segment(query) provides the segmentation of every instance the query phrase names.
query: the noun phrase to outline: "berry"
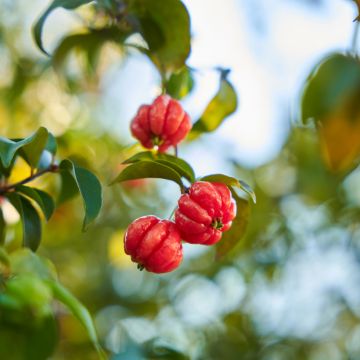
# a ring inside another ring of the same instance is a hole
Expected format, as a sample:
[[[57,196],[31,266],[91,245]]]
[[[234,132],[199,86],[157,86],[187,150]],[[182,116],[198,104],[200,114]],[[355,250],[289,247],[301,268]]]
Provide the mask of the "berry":
[[[221,239],[222,233],[230,228],[233,220],[236,215],[236,204],[232,197],[230,190],[226,185],[219,183],[214,183],[202,181],[198,181],[191,186],[188,192],[182,195],[178,202],[178,208],[175,213],[175,222],[181,234],[183,240],[189,243],[196,244],[212,245],[216,243]]]
[[[130,224],[125,235],[124,242],[125,253],[131,256],[132,261],[138,263],[138,268],[142,269],[144,268],[148,271],[156,273],[164,273],[172,271],[180,265],[183,257],[181,239],[180,234],[173,222],[168,220],[162,220],[154,216],[145,216],[137,219]]]
[[[165,152],[170,146],[175,146],[184,139],[192,127],[190,119],[188,115],[183,109],[181,105],[178,101],[173,99],[168,95],[161,95],[155,99],[152,105],[142,105],[139,109],[130,126],[132,135],[139,140],[142,145],[146,148],[151,149],[155,146],[158,146],[159,152]]]

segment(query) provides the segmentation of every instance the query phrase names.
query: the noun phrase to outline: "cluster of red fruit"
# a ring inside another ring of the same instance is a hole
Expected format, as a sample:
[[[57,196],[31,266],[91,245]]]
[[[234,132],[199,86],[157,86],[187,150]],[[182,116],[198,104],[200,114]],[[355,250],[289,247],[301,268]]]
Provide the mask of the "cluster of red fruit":
[[[236,214],[236,205],[228,188],[225,184],[202,181],[197,181],[178,199],[178,207],[175,213],[175,221],[162,220],[154,216],[145,216],[137,219],[131,223],[126,232],[124,241],[126,254],[131,256],[132,261],[138,263],[138,267],[156,273],[170,272],[179,266],[183,257],[181,240],[193,244],[213,245],[220,240],[223,232],[229,229]],[[131,124],[132,135],[140,141],[143,146],[150,149],[157,145],[159,152],[165,152],[170,146],[175,146],[186,137],[191,128],[190,118],[185,112],[179,102],[166,95],[162,95],[157,98],[152,105],[142,105]]]

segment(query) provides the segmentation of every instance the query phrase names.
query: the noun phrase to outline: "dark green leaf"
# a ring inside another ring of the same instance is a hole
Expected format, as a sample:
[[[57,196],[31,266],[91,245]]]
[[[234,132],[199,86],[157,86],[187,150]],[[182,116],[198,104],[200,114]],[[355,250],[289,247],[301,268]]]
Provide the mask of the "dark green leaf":
[[[179,185],[181,189],[184,189],[184,186],[181,180],[179,173],[174,170],[170,167],[166,165],[157,162],[145,161],[139,161],[125,168],[116,178],[111,184],[119,182],[144,178],[159,178],[174,181]]]
[[[216,259],[218,260],[229,254],[237,245],[241,240],[245,234],[249,219],[250,213],[250,206],[248,201],[241,198],[233,191],[232,191],[237,207],[237,214],[235,219],[233,220],[231,228],[228,231],[224,232],[221,240],[216,246]]]
[[[172,97],[176,99],[182,99],[191,92],[194,86],[194,80],[190,69],[186,66],[179,71],[172,74],[166,84],[166,93]]]
[[[48,132],[46,129],[42,127],[32,135],[22,140],[14,141],[0,136],[0,159],[4,168],[8,168],[11,164],[16,153],[19,149],[23,149],[24,153],[27,157],[28,161],[31,165],[35,166],[39,160],[41,153],[45,146],[47,140]],[[42,150],[40,151],[41,146]]]
[[[238,101],[236,92],[234,88],[230,82],[226,79],[227,72],[224,71],[221,76],[220,85],[218,92],[210,102],[202,115],[199,120],[195,122],[193,127],[190,133],[190,138],[193,139],[197,137],[203,133],[211,132],[217,129],[228,116],[232,114],[236,111],[238,105]]]
[[[114,27],[109,28],[97,29],[93,29],[86,33],[70,35],[64,38],[56,48],[53,54],[53,62],[55,67],[59,67],[64,61],[71,51],[75,49],[81,49],[87,54],[92,66],[94,66],[93,62],[95,62],[102,45],[109,41],[122,44],[131,33],[131,31],[122,31],[118,28]]]
[[[136,17],[140,25],[139,30],[147,43],[150,50],[149,55],[157,67],[163,72],[169,70],[179,69],[183,67],[190,52],[190,19],[186,8],[180,0],[137,0],[129,1],[129,13]]]
[[[83,225],[83,230],[85,230],[90,222],[92,222],[98,215],[100,211],[102,204],[102,192],[101,185],[99,181],[96,176],[89,171],[83,168],[75,166],[70,160],[63,160],[60,164],[60,170],[68,172],[72,176],[75,181],[83,200],[85,212],[85,215]]]
[[[41,239],[41,223],[40,218],[36,210],[32,205],[30,201],[16,193],[8,193],[6,196],[18,212],[21,218],[23,230],[23,246],[30,248],[32,251],[36,251],[40,243]]]
[[[76,182],[71,174],[67,171],[62,171],[60,172],[61,182],[61,187],[59,195],[57,200],[57,204],[60,205],[65,202],[73,198],[79,193],[79,189]]]
[[[67,307],[70,312],[76,317],[83,326],[87,332],[89,337],[96,349],[101,359],[107,359],[99,343],[95,327],[90,314],[84,305],[82,305],[78,299],[73,295],[63,286],[59,282],[53,281],[49,281],[49,285],[50,285],[54,295],[54,297]]]
[[[313,70],[308,79],[303,91],[301,106],[301,116],[304,123],[311,118],[320,120],[335,111],[348,98],[360,91],[360,61],[356,58],[350,56],[339,54],[333,54],[325,59]]]
[[[190,165],[184,160],[175,156],[167,154],[156,154],[150,151],[140,152],[123,162],[123,164],[130,164],[135,163],[141,161],[154,161],[172,168],[172,169],[176,171],[179,175],[184,177],[191,182],[195,182],[195,176],[194,171]]]
[[[2,209],[0,207],[0,246],[4,245],[5,241],[6,231],[6,225],[5,220],[4,218]]]
[[[45,192],[41,190],[34,188],[29,187],[22,185],[16,187],[16,190],[29,197],[37,203],[43,212],[45,216],[46,219],[49,220],[53,213],[55,208],[54,202],[51,196]]]
[[[215,182],[219,182],[224,184],[230,187],[233,186],[239,188],[248,194],[252,199],[255,204],[256,202],[256,196],[254,192],[250,186],[245,182],[229,176],[222,174],[214,174],[212,175],[208,175],[201,178],[198,180],[204,181]]]
[[[36,43],[39,48],[43,53],[48,54],[44,48],[42,42],[42,32],[45,21],[51,12],[57,8],[61,7],[70,10],[75,9],[80,6],[91,2],[94,0],[54,0],[37,21],[33,28],[33,33],[34,39]]]

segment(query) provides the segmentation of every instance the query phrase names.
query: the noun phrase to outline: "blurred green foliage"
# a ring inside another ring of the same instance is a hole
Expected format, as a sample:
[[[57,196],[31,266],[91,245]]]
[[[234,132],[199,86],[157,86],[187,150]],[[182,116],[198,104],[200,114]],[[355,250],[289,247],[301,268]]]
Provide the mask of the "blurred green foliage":
[[[225,159],[235,178],[243,178],[253,187],[257,197],[257,205],[251,205],[251,215],[245,238],[234,242],[230,253],[222,254],[220,248],[186,248],[186,258],[181,268],[163,277],[138,271],[122,251],[122,239],[127,226],[134,218],[149,213],[165,217],[171,213],[179,193],[178,188],[160,180],[127,181],[104,189],[103,209],[97,220],[85,234],[80,231],[83,220],[81,198],[66,201],[78,190],[71,163],[62,164],[64,169],[71,169],[55,180],[49,175],[37,179],[34,185],[59,198],[58,205],[51,218],[43,227],[43,241],[36,256],[26,250],[18,250],[21,234],[19,219],[7,203],[2,203],[1,232],[6,221],[5,250],[0,249],[0,359],[98,359],[92,340],[98,348],[89,314],[76,299],[84,303],[94,318],[101,344],[112,359],[285,359],[358,359],[360,355],[359,299],[360,241],[359,225],[360,205],[358,152],[336,172],[324,157],[323,135],[318,126],[318,108],[334,113],[332,107],[344,93],[343,89],[358,89],[357,76],[337,76],[344,68],[337,63],[350,62],[357,72],[358,60],[340,54],[333,57],[335,69],[323,81],[321,67],[312,73],[305,88],[302,115],[317,120],[316,127],[294,127],[281,152],[271,162],[250,171],[232,159]],[[6,17],[13,8],[5,6],[0,15],[0,52],[6,66],[0,79],[0,123],[3,137],[14,139],[26,138],[41,126],[48,128],[57,138],[59,159],[69,158],[81,168],[93,169],[103,184],[108,184],[123,167],[122,162],[141,150],[130,146],[101,124],[102,119],[95,110],[100,93],[98,85],[107,72],[108,41],[121,45],[115,61],[120,61],[129,53],[124,41],[135,32],[141,34],[146,44],[129,44],[149,56],[161,73],[163,85],[175,98],[190,96],[194,84],[185,62],[190,50],[189,18],[185,7],[178,1],[108,1],[102,0],[76,9],[85,24],[76,34],[71,33],[61,40],[50,59],[26,48],[20,35],[29,31],[20,20],[9,24]],[[238,105],[231,85],[222,77],[220,89],[199,121],[202,129],[214,130]],[[31,164],[39,160],[40,154],[32,151],[36,158],[24,156],[13,164],[12,181],[18,181],[29,173]],[[58,6],[70,9],[90,1],[54,1],[51,10]],[[350,276],[343,278],[341,270],[333,264],[345,258],[338,266],[349,267]],[[320,271],[319,258],[323,260],[329,276]],[[47,213],[50,207],[39,199],[39,208]],[[180,163],[179,168],[192,179],[194,175]],[[41,23],[35,30],[40,45]],[[156,159],[162,168],[168,159]],[[15,142],[5,145],[15,148],[22,144]],[[91,219],[98,208],[87,213]],[[129,2],[131,11],[123,13]],[[325,142],[333,148],[336,141]],[[68,185],[61,189],[61,181]]]

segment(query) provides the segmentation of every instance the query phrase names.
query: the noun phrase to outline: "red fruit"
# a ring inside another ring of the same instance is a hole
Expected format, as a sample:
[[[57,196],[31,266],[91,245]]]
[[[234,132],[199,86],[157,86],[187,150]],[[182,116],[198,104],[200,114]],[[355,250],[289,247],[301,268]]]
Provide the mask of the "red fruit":
[[[181,105],[178,101],[173,99],[168,95],[161,95],[155,99],[152,105],[143,105],[139,108],[138,112],[132,121],[130,127],[132,135],[139,140],[142,145],[146,148],[151,149],[155,146],[158,146],[159,152],[165,152],[170,146],[175,146],[185,138],[192,126],[189,116],[183,109]]]
[[[154,216],[145,216],[137,219],[129,225],[124,240],[125,253],[131,256],[132,261],[137,262],[140,269],[144,268],[150,272],[159,273],[164,273],[172,271],[180,265],[183,255],[182,251],[181,236],[174,223],[168,220],[162,220]]]
[[[228,187],[221,183],[215,183],[199,181],[191,186],[188,192],[182,195],[178,202],[178,208],[175,213],[175,222],[181,234],[183,240],[189,243],[196,244],[212,245],[220,240],[223,232],[228,230],[231,226],[232,222],[236,215],[236,204],[232,197],[231,193]]]

